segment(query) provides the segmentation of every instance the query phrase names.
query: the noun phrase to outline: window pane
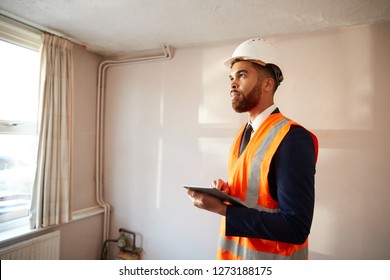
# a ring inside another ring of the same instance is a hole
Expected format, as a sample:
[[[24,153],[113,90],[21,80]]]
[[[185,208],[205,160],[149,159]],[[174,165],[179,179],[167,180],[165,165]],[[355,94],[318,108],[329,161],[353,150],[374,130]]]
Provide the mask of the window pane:
[[[8,43],[0,40],[0,73],[2,82],[0,84],[0,222],[6,221],[28,215],[30,205],[35,172],[37,148],[37,142],[36,127],[38,115],[38,90],[39,68],[39,52]]]
[[[35,174],[36,158],[36,135],[8,135],[0,134],[0,222],[14,218],[27,215],[29,209],[32,191],[32,186]]]
[[[39,52],[5,42],[0,40],[0,77],[2,77],[0,85],[0,120],[31,121],[36,122],[38,114],[38,91],[39,69]]]

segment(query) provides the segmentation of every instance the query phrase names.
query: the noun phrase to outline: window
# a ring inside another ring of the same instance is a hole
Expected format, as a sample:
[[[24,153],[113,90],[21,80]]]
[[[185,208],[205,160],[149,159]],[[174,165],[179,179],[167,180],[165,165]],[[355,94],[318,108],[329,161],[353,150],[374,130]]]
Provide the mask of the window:
[[[39,50],[40,35],[36,32],[30,32],[17,23],[5,18],[0,18],[0,62],[0,75],[1,79],[0,88],[0,226],[0,230],[4,229],[3,224],[8,221],[27,216],[30,205],[33,185],[34,181],[37,149],[37,137],[39,70],[40,57]]]

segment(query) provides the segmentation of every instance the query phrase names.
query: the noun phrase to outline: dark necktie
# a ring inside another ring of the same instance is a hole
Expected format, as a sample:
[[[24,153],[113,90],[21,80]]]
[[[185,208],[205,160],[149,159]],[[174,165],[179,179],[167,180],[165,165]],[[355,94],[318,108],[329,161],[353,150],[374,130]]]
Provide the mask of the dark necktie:
[[[241,142],[240,149],[240,151],[239,156],[244,151],[247,145],[250,140],[251,134],[253,130],[251,124],[248,124],[245,129],[243,135]]]

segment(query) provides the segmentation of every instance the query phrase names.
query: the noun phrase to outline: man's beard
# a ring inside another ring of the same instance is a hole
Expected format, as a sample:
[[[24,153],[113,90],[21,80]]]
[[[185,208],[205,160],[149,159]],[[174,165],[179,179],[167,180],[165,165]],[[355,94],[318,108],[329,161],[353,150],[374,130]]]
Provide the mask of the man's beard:
[[[248,95],[244,96],[240,91],[241,94],[238,99],[234,99],[232,102],[232,107],[236,112],[241,113],[250,111],[252,109],[257,106],[261,99],[261,88],[260,83],[257,83],[248,94]]]

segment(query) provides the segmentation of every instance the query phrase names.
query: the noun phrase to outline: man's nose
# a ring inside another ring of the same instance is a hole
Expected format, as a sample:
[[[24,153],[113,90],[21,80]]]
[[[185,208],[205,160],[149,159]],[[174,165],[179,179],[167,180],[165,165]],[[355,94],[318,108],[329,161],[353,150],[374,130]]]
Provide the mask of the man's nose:
[[[231,82],[231,89],[237,89],[238,87],[238,85],[236,79],[232,79]]]

